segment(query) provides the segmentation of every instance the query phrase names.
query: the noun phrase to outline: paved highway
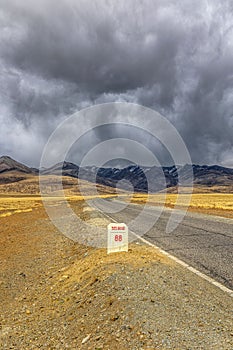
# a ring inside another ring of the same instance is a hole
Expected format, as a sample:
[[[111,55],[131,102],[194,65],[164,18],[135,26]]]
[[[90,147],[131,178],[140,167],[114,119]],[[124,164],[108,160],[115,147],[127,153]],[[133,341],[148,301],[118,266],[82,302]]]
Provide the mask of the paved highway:
[[[143,235],[143,238],[175,256],[233,290],[233,220],[230,219],[218,218],[214,216],[192,213],[188,213],[183,220],[172,233],[166,233],[166,226],[172,210],[166,209],[162,213],[157,221],[151,229]],[[102,213],[108,212],[110,208],[115,211],[121,210],[118,212],[107,214],[112,218],[118,222],[123,222],[129,225],[130,229],[141,236],[148,226],[154,222],[154,219],[159,212],[159,208],[150,206],[142,213],[142,205],[130,204],[122,210],[122,202],[114,200],[97,200],[91,202]],[[141,221],[134,224],[130,223],[134,219],[138,217],[141,212]],[[178,216],[180,211],[176,211]]]

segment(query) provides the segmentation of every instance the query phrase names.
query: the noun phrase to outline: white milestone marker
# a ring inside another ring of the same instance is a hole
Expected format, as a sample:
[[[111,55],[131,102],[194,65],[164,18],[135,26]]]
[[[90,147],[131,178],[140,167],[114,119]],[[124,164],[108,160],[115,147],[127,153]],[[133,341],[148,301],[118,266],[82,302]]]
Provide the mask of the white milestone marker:
[[[107,253],[120,252],[124,251],[128,252],[128,227],[123,223],[111,223],[108,225],[108,229],[107,248]]]

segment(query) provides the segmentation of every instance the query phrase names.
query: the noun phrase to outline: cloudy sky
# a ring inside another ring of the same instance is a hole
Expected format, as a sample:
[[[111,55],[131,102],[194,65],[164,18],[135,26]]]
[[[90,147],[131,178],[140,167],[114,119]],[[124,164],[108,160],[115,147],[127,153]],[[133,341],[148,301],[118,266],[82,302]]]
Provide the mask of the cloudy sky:
[[[177,129],[187,145],[194,163],[204,164],[218,164],[233,167],[233,0],[181,0],[116,0],[42,0],[38,2],[28,0],[0,0],[0,155],[9,155],[32,166],[38,166],[42,150],[46,140],[59,123],[72,113],[85,107],[104,102],[124,101],[142,104],[162,113]],[[97,133],[100,141],[102,133]]]

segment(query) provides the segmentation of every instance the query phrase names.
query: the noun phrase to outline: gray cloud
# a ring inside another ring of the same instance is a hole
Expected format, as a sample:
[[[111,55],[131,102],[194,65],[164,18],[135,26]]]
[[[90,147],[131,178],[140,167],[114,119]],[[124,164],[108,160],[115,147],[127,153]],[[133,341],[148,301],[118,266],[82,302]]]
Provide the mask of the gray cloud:
[[[157,110],[167,117],[176,126],[187,145],[194,163],[217,163],[233,167],[233,114],[232,110],[233,96],[233,8],[230,0],[221,2],[202,0],[197,3],[190,0],[180,1],[165,0],[157,2],[151,0],[107,1],[44,0],[37,3],[33,1],[2,0],[0,6],[0,73],[0,141],[1,153],[7,153],[32,165],[38,165],[43,145],[58,123],[71,113],[84,107],[99,103],[115,101],[127,101],[139,103]],[[95,135],[101,140],[102,136],[99,130]]]

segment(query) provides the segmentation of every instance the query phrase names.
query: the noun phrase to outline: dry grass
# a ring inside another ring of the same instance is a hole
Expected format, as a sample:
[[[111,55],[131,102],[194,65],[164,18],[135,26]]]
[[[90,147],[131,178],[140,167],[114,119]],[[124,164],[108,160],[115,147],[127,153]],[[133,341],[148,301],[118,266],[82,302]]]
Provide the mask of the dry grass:
[[[19,181],[0,184],[0,217],[5,217],[24,212],[27,212],[42,206],[43,204],[40,192],[39,177],[35,176],[27,175],[24,179]],[[84,180],[78,182],[78,179],[67,177],[62,178],[64,192],[66,199],[68,199],[71,205],[76,202],[91,199],[98,197],[103,198],[108,198],[116,195],[113,189],[107,186],[97,185],[97,186]],[[53,175],[42,176],[44,196],[43,195],[43,200],[49,201],[51,205],[55,206],[64,200],[63,193],[57,189],[60,189],[60,177]],[[8,176],[10,182],[13,175],[14,179],[18,176],[19,179],[19,174],[15,173]],[[82,193],[79,192],[79,187],[80,182]],[[4,175],[4,179],[7,180],[7,175]]]
[[[15,179],[20,179],[20,174],[14,174],[15,182],[10,182],[11,180],[12,174],[7,177],[5,174],[4,181],[9,180],[9,183],[4,183],[2,178],[0,175],[0,195],[12,196],[16,195],[19,196],[28,195],[32,195],[39,196],[40,194],[39,176],[34,176],[28,175],[23,177],[26,177],[20,181]],[[84,180],[79,180],[75,178],[62,176],[62,181],[63,189],[66,195],[71,196],[80,195],[80,191],[86,195],[96,194],[96,192],[103,194],[114,194],[115,192],[113,188],[106,186],[89,182]],[[43,193],[48,195],[59,195],[60,183],[60,177],[55,175],[45,175],[40,178],[43,189]]]
[[[26,197],[22,198],[18,198],[2,197],[4,198],[0,198],[0,217],[5,217],[10,216],[14,214],[31,211],[35,208],[42,205],[41,200],[41,198]]]
[[[164,205],[170,208],[176,207],[181,209],[187,206],[189,197],[187,188],[182,188],[179,197],[179,201],[176,205],[177,197],[176,188],[168,189],[169,193],[147,194],[136,193],[131,197],[125,190],[117,194],[113,188],[70,177],[62,177],[64,193],[72,208],[76,201],[82,201],[95,198],[110,198],[118,195],[123,200],[134,203],[143,204],[147,203],[151,205]],[[0,184],[0,217],[5,217],[13,214],[30,211],[43,205],[40,194],[39,177],[28,175],[23,180],[10,183],[4,183]],[[194,187],[194,191],[189,206],[189,211],[199,212],[233,218],[233,193],[227,193],[227,188],[223,187],[218,187],[214,188],[214,192],[207,187]],[[58,205],[64,199],[63,194],[59,190],[60,177],[53,175],[47,175],[42,177],[46,200],[51,201],[51,205]],[[14,174],[8,175],[16,177],[20,175]],[[81,193],[79,185],[81,183]],[[229,192],[232,190],[229,187]]]
[[[221,193],[194,193],[191,197],[191,201],[189,205],[189,211],[199,212],[232,218],[233,218],[233,194]],[[169,194],[135,194],[132,199],[128,199],[131,203],[156,205],[160,206],[165,204],[165,207],[174,208],[174,206],[181,209],[185,207],[189,201],[189,194],[179,194],[179,203],[175,204],[178,198],[177,194],[167,193]]]
[[[32,210],[43,206],[43,202],[41,196],[35,197],[37,196],[26,196],[12,197],[0,196],[0,217],[5,217],[20,213],[32,211]],[[77,196],[65,196],[72,208],[77,202],[84,202],[87,200],[93,199],[97,197],[96,195],[90,195],[84,196],[81,195]],[[60,204],[64,201],[64,197],[60,196],[54,196],[52,197],[47,197],[43,198],[43,200],[49,202],[49,206],[56,206]],[[108,194],[100,195],[97,198],[109,198],[114,195]]]

